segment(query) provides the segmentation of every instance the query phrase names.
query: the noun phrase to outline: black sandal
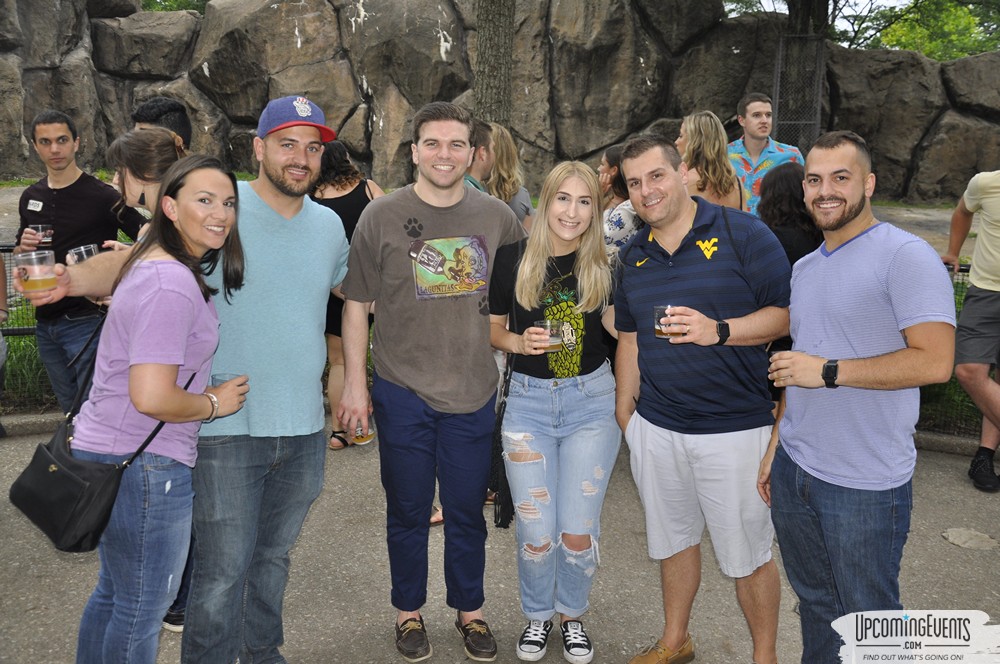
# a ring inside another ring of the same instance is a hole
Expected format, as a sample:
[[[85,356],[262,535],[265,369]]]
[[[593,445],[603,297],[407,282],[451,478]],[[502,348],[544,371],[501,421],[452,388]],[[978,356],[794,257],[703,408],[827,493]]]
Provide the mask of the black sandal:
[[[346,437],[346,431],[332,431],[328,447],[331,451],[339,451],[347,448],[355,444]],[[334,439],[343,444],[340,446],[334,446]]]

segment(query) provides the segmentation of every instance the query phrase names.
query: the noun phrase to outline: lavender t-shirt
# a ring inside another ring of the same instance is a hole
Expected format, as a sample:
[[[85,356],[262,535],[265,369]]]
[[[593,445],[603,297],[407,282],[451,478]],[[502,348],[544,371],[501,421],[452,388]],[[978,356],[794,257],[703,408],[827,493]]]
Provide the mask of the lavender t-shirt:
[[[212,359],[218,343],[218,317],[213,303],[204,299],[190,270],[179,262],[171,260],[146,260],[134,265],[118,286],[100,337],[92,391],[76,419],[73,448],[108,454],[129,454],[134,452],[157,424],[157,420],[138,412],[130,401],[128,390],[129,367],[138,364],[179,365],[177,384],[183,388],[193,373],[198,372],[188,390],[195,393],[202,393],[208,383]],[[200,421],[182,423],[167,423],[146,450],[194,467],[197,454],[197,439]]]

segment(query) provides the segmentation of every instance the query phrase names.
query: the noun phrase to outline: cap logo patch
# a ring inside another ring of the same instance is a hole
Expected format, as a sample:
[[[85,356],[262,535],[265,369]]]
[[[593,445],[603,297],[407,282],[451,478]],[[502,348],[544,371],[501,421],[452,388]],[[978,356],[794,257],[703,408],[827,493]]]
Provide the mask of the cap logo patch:
[[[297,97],[293,102],[296,111],[300,117],[308,117],[312,115],[311,107],[308,100],[304,97]]]

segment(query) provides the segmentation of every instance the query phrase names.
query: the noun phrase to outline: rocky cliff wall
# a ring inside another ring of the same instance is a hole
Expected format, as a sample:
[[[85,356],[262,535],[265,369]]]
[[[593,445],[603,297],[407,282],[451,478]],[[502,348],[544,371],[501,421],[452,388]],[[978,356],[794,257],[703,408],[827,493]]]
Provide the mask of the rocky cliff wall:
[[[203,17],[195,12],[141,12],[138,0],[0,0],[0,177],[39,174],[41,166],[31,153],[27,132],[33,115],[48,106],[62,109],[78,120],[82,144],[80,162],[87,168],[99,167],[109,141],[128,127],[129,112],[144,99],[163,94],[185,101],[195,124],[194,150],[221,155],[238,169],[255,170],[250,147],[258,113],[269,98],[300,92],[325,108],[328,122],[381,185],[394,188],[410,180],[409,120],[416,108],[435,99],[471,104],[476,58],[475,0],[211,0]],[[771,91],[778,30],[783,17],[766,13],[726,20],[721,0],[517,0],[512,125],[534,194],[552,163],[575,157],[596,163],[605,147],[647,128],[675,134],[682,115],[708,108],[725,120],[734,116],[736,102],[747,90]],[[828,44],[822,104],[824,129],[847,128],[860,132],[873,145],[879,197],[952,201],[975,172],[1000,168],[1000,52],[940,64],[912,52],[850,50]]]

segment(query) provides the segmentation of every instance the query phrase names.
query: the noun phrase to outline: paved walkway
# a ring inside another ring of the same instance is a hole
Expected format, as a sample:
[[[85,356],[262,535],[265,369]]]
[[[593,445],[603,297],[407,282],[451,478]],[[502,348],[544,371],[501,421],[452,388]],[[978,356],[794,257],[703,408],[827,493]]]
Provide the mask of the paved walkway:
[[[295,551],[286,602],[285,657],[297,664],[401,664],[391,641],[394,613],[388,603],[389,580],[384,537],[384,500],[378,477],[378,453],[375,446],[328,453],[325,490],[313,508]],[[916,477],[914,522],[903,560],[902,589],[904,605],[910,609],[980,609],[1000,620],[1000,586],[995,582],[1000,552],[959,548],[941,537],[949,527],[971,528],[1000,540],[1000,496],[976,492],[965,477],[967,458],[921,450]],[[66,664],[73,661],[78,620],[96,578],[97,554],[58,554],[5,499],[0,504],[0,650],[0,662],[7,664]],[[660,631],[662,616],[657,564],[647,557],[642,513],[624,445],[610,484],[604,511],[601,562],[586,623],[597,648],[596,662],[623,662]],[[704,571],[691,629],[698,647],[698,661],[708,664],[749,663],[751,656],[749,636],[735,598],[732,582],[721,576],[707,546]],[[490,528],[487,556],[487,615],[501,645],[499,662],[517,662],[512,650],[523,623],[518,606],[514,532]],[[445,606],[441,563],[443,531],[439,528],[431,530],[429,599],[424,611],[434,649],[433,664],[466,662],[452,623],[455,615]],[[0,441],[0,486],[6,488],[28,460],[41,436],[21,436]],[[784,583],[780,622],[780,660],[788,664],[799,661],[800,642],[794,596]],[[159,664],[178,662],[180,637],[162,631]],[[562,661],[555,651],[545,661]]]
[[[374,445],[329,454],[325,490],[311,513],[295,553],[286,604],[285,656],[293,663],[401,663],[392,646],[392,611],[388,604],[388,569],[384,538],[384,499],[378,479],[378,453]],[[945,541],[941,534],[950,527],[971,528],[1000,540],[1000,496],[975,492],[966,478],[967,458],[976,441],[921,435],[913,527],[904,557],[902,579],[904,605],[912,609],[981,609],[1000,619],[1000,585],[993,582],[1000,559],[999,550],[981,551],[961,548]],[[58,554],[6,500],[0,502],[0,647],[0,664],[59,664],[73,662],[77,623],[96,578],[97,554]],[[623,447],[605,505],[600,567],[586,624],[598,650],[594,662],[623,662],[660,631],[662,615],[657,565],[646,556],[643,515],[628,466],[627,448]],[[749,662],[751,653],[748,634],[730,582],[721,576],[706,546],[703,580],[692,625],[700,662]],[[489,529],[486,611],[501,646],[500,662],[516,662],[512,649],[523,623],[519,610],[513,531]],[[434,647],[432,662],[465,662],[450,611],[445,607],[441,563],[443,529],[432,531],[429,600],[424,612]],[[0,441],[0,486],[6,488],[27,462],[35,445],[54,430],[58,415],[3,417],[11,438]],[[879,207],[875,215],[924,237],[939,251],[946,249],[949,211],[912,208]],[[779,640],[782,662],[798,662],[800,645],[794,596],[784,583]],[[21,190],[0,188],[0,242],[10,242],[17,227],[16,201]],[[177,662],[180,637],[163,631],[159,663]],[[971,254],[971,239],[962,252]],[[559,661],[555,651],[546,660]]]

